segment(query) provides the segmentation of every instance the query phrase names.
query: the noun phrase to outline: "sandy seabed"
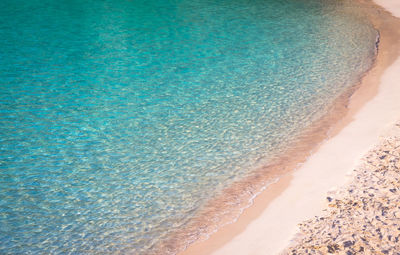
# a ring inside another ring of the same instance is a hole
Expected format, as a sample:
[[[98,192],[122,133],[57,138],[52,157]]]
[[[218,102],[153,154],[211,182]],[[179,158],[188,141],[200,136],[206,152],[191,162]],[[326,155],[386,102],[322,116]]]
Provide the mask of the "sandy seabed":
[[[296,170],[283,176],[278,182],[270,186],[256,198],[253,205],[244,211],[236,222],[221,228],[207,240],[198,242],[190,246],[183,254],[216,254],[223,255],[278,254],[283,251],[290,254],[305,254],[309,253],[322,254],[330,253],[349,254],[363,250],[364,254],[392,254],[398,245],[394,243],[400,237],[389,221],[400,221],[400,206],[399,202],[400,192],[391,192],[387,182],[400,186],[396,168],[391,168],[389,176],[380,166],[390,158],[391,161],[400,160],[399,147],[391,147],[387,144],[399,144],[400,136],[387,135],[397,128],[400,112],[400,0],[376,0],[384,9],[367,0],[360,0],[367,8],[371,8],[371,20],[380,33],[379,51],[375,65],[363,79],[360,87],[351,98],[346,115],[332,127],[330,138],[323,142],[309,158]],[[382,194],[390,195],[390,201],[398,201],[381,219],[382,207],[376,206],[378,200],[372,199],[370,194],[377,199],[389,199]],[[364,228],[361,224],[371,217],[377,216],[384,222],[380,225],[374,221],[364,229],[369,232],[356,238],[352,235]],[[343,205],[363,198],[364,193],[370,198],[362,208],[369,208],[364,216],[357,206]],[[353,226],[345,221],[337,221],[342,217],[357,217],[358,223]],[[367,167],[360,163],[372,158],[377,162]],[[371,179],[376,170],[381,175],[379,180]],[[357,193],[348,193],[351,185],[359,189]],[[339,225],[347,233],[342,232],[333,241],[333,236],[338,234]],[[384,243],[380,238],[381,235],[386,238]],[[373,227],[379,228],[380,235]],[[368,247],[362,239],[367,239]],[[310,238],[313,243],[306,243]],[[386,184],[379,186],[377,182]],[[373,244],[381,242],[381,246]]]

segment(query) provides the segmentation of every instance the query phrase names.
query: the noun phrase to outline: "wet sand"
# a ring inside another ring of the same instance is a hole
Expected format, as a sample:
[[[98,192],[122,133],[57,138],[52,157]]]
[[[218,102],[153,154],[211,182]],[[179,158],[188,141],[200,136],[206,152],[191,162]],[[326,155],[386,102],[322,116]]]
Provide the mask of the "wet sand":
[[[400,85],[400,57],[400,19],[394,18],[382,8],[375,5],[368,1],[362,1],[367,8],[371,8],[371,18],[375,26],[380,32],[380,38],[379,51],[375,65],[364,77],[361,85],[352,96],[344,116],[337,120],[330,130],[330,138],[314,148],[314,153],[310,156],[306,153],[308,146],[297,156],[305,162],[297,169],[286,174],[256,197],[253,204],[243,212],[237,221],[221,228],[207,240],[196,242],[181,254],[276,254],[289,245],[291,240],[298,231],[298,224],[319,214],[326,205],[326,193],[335,187],[343,185],[346,181],[346,176],[357,164],[364,154],[378,142],[378,138],[385,128],[399,118],[400,108]],[[400,10],[393,7],[397,4],[393,1],[388,7],[394,16]]]

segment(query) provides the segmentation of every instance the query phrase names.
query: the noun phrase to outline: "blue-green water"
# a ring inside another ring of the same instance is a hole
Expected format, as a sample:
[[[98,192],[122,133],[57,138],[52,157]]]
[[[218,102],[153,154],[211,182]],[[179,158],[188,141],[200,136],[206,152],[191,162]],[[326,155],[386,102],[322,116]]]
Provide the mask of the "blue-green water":
[[[335,98],[355,83],[372,64],[377,33],[356,7],[342,0],[235,0],[231,1],[193,0],[1,0],[0,6],[0,254],[77,254],[152,253],[152,247],[186,224],[207,202],[232,182],[248,176],[261,160],[266,163],[290,140],[313,121],[323,115]]]

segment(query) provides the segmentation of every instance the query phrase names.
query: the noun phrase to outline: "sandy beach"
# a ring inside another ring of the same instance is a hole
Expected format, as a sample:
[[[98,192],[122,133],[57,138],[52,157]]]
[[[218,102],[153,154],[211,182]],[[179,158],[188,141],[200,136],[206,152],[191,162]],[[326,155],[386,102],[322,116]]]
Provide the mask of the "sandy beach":
[[[325,254],[329,253],[344,254],[397,254],[400,250],[400,227],[399,223],[400,205],[399,185],[400,181],[400,122],[398,122],[381,137],[381,142],[363,158],[360,165],[354,169],[348,183],[337,190],[328,193],[326,199],[327,205],[323,212],[314,218],[300,224],[300,230],[293,242],[282,254]]]
[[[282,177],[278,182],[271,185],[255,199],[253,205],[244,211],[237,221],[221,228],[207,240],[195,243],[181,254],[231,254],[277,254],[290,247],[286,252],[299,249],[306,235],[310,236],[317,233],[306,230],[322,223],[311,221],[316,216],[328,213],[326,209],[331,201],[326,201],[327,194],[344,194],[339,191],[357,181],[355,177],[360,170],[360,165],[363,158],[371,157],[371,149],[379,150],[380,146],[387,146],[387,141],[396,141],[400,138],[392,134],[400,117],[400,57],[400,5],[398,1],[392,0],[375,0],[380,7],[369,1],[362,1],[366,8],[371,8],[371,18],[376,28],[380,33],[379,52],[374,66],[363,78],[360,86],[351,98],[345,116],[330,129],[330,137],[321,143],[300,167]],[[300,230],[304,238],[299,237]],[[390,151],[396,148],[386,149]],[[367,174],[362,178],[368,178]],[[303,221],[307,223],[300,225]]]

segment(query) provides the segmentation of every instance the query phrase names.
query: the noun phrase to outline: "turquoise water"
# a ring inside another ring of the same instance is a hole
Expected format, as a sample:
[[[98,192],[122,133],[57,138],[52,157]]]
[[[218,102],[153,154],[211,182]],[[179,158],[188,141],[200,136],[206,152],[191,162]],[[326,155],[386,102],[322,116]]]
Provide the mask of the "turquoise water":
[[[212,198],[231,183],[249,175],[260,161],[267,162],[277,155],[279,150],[314,120],[323,115],[335,98],[355,83],[372,64],[377,33],[355,5],[340,0],[235,0],[231,1],[189,0],[61,0],[1,0],[0,8],[0,254],[145,254],[175,231],[181,228]]]

